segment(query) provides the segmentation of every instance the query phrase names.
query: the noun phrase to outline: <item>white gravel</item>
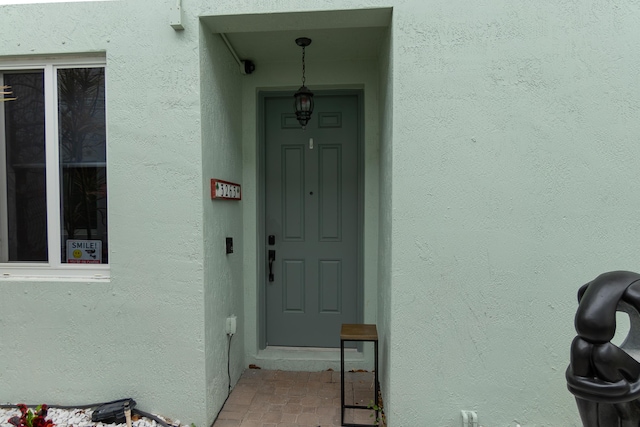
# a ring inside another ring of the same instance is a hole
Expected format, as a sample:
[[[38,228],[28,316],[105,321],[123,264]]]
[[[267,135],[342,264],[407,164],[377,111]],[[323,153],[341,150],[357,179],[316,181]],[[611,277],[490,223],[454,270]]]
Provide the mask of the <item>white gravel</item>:
[[[94,408],[88,409],[65,409],[49,408],[46,419],[50,419],[57,427],[126,427],[126,423],[116,424],[107,424],[99,422],[93,422],[91,418]],[[0,408],[0,427],[15,427],[7,421],[14,416],[20,416],[20,412],[18,408],[8,409],[4,409]],[[163,427],[155,421],[142,416],[138,421],[132,421],[132,427]],[[180,426],[180,422],[168,420],[158,416],[158,418],[162,419],[172,426]],[[36,408],[29,408],[34,412]]]

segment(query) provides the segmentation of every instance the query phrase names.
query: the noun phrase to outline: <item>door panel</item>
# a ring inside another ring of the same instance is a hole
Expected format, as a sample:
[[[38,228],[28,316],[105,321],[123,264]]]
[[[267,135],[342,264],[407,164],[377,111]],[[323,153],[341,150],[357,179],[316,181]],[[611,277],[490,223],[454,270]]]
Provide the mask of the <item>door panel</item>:
[[[265,98],[265,119],[266,185],[265,235],[275,235],[275,243],[266,249],[276,251],[272,269],[273,281],[265,280],[267,345],[288,346],[338,347],[341,323],[356,323],[358,302],[358,210],[360,198],[358,191],[359,169],[358,165],[359,113],[359,97],[355,95],[316,95],[314,116],[303,132],[292,113],[293,101],[291,96]]]
[[[342,210],[341,202],[342,196],[341,163],[341,146],[337,145],[319,146],[319,162],[320,162],[318,195],[319,201],[319,237],[320,241],[340,241],[341,237],[341,228]]]
[[[299,145],[295,146],[285,146],[281,146],[282,160],[282,172],[283,176],[280,182],[280,191],[283,196],[283,214],[282,222],[284,226],[283,241],[304,241],[305,222],[304,214],[305,210],[304,205],[304,174],[305,166],[304,147]]]

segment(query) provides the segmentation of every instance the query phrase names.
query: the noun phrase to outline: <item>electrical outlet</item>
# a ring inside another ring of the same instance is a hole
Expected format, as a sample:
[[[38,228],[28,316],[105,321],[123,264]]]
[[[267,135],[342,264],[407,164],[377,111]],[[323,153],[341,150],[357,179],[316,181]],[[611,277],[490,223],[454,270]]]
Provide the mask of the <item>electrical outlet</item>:
[[[226,319],[226,323],[225,330],[227,335],[233,335],[236,333],[236,329],[237,319],[235,315],[232,315]]]
[[[475,411],[471,411],[463,410],[461,411],[462,421],[462,427],[478,427],[478,419],[477,412]]]

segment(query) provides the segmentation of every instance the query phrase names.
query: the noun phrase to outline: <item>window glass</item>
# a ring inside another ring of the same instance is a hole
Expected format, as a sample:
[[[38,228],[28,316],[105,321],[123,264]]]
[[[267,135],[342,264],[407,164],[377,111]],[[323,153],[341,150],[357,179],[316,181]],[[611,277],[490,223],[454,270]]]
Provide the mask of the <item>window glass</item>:
[[[45,115],[44,92],[44,72],[4,73],[4,84],[10,86],[15,100],[2,103],[4,110],[4,122],[6,166],[4,203],[6,210],[7,231],[5,236],[1,262],[40,261],[47,261],[48,256],[47,237],[47,212],[45,166]]]
[[[104,68],[69,68],[57,70],[58,92],[58,131],[59,135],[61,218],[61,263],[108,263],[107,222],[106,147],[105,116]]]

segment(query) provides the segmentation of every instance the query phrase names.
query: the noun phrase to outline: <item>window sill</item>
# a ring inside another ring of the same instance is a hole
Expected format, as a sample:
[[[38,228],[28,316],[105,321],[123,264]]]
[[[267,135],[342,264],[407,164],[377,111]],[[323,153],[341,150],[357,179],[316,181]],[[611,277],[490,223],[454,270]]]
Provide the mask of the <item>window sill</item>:
[[[110,269],[108,265],[100,267],[82,268],[75,266],[68,266],[52,267],[48,265],[26,265],[0,264],[0,281],[54,281],[61,282],[65,281],[100,282],[110,282]]]

